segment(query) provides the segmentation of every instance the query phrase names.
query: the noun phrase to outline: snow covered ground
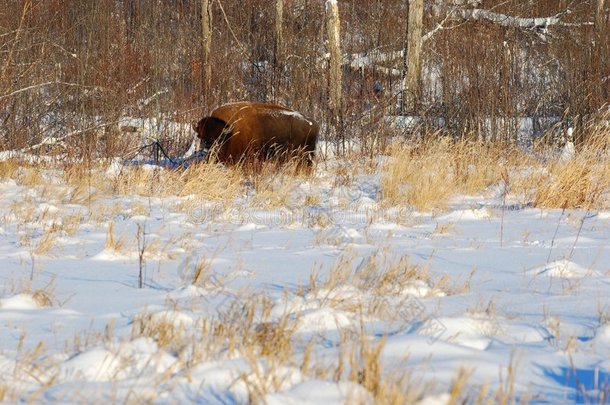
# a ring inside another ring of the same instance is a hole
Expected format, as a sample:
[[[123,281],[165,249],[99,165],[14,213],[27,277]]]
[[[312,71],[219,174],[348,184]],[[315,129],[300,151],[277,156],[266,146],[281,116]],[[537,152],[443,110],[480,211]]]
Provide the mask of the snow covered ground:
[[[379,174],[361,174],[341,183],[320,164],[313,181],[296,182],[278,206],[258,204],[253,191],[230,204],[179,197],[97,195],[92,201],[59,180],[59,174],[49,171],[40,183],[5,178],[0,185],[0,399],[9,402],[73,403],[78,402],[233,403],[262,402],[274,404],[381,402],[391,386],[400,386],[410,401],[423,404],[448,404],[452,390],[467,403],[514,398],[535,403],[605,402],[610,392],[610,212],[534,209],[518,195],[505,199],[492,189],[483,194],[452,199],[448,211],[433,213],[382,204]],[[138,288],[141,268],[144,288]]]

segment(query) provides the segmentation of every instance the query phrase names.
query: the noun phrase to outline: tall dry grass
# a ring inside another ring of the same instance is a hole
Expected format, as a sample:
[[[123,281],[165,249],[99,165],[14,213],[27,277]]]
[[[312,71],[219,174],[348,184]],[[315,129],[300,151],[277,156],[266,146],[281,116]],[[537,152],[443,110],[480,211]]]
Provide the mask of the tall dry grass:
[[[608,197],[610,190],[610,124],[606,121],[596,121],[587,128],[589,135],[583,143],[577,146],[576,154],[568,158],[551,161],[544,166],[545,170],[540,172],[536,181],[536,190],[533,197],[535,205],[542,208],[576,208],[602,210],[610,208],[610,201]]]
[[[457,139],[428,137],[392,145],[382,160],[364,153],[350,154],[350,160],[319,157],[314,170],[304,170],[295,162],[279,165],[273,162],[263,163],[254,173],[245,166],[228,167],[212,162],[193,164],[186,169],[170,170],[152,166],[125,167],[111,172],[107,163],[51,165],[28,165],[15,159],[7,160],[0,165],[0,179],[14,179],[19,185],[41,188],[48,201],[63,201],[92,207],[108,195],[136,195],[150,198],[178,196],[178,208],[188,210],[207,202],[218,202],[227,208],[239,199],[258,208],[294,207],[306,203],[325,204],[315,193],[317,185],[321,186],[331,180],[337,188],[354,186],[361,175],[379,174],[380,195],[378,201],[382,207],[407,206],[426,211],[446,209],[454,197],[462,195],[493,195],[502,190],[504,203],[508,194],[540,208],[566,208],[607,209],[609,205],[607,196],[610,189],[610,131],[604,121],[597,120],[589,126],[586,141],[576,145],[576,152],[568,159],[562,158],[555,147],[543,144],[527,150],[509,144],[493,143],[465,138]],[[299,190],[305,182],[312,191]]]
[[[220,164],[215,163],[209,164],[202,164],[191,166],[187,170],[180,174],[178,183],[180,187],[179,196],[193,195],[208,200],[229,200],[238,196],[243,192],[243,173],[239,167],[227,168]]]
[[[0,180],[15,179],[16,175],[20,165],[18,161],[14,159],[11,159],[0,162]]]
[[[444,209],[450,197],[460,194],[480,193],[490,186],[498,183],[502,178],[503,167],[513,167],[524,164],[525,154],[499,144],[463,139],[456,141],[446,138],[436,139],[422,140],[397,145],[390,152],[389,162],[382,170],[383,175],[381,183],[385,202],[390,204],[409,205],[421,210]]]
[[[390,149],[388,162],[382,169],[381,183],[384,203],[391,205],[409,205],[421,210],[445,209],[451,198],[460,195],[484,194],[495,186],[503,188],[503,195],[509,194],[517,196],[537,207],[546,208],[568,208],[607,209],[610,205],[606,194],[610,191],[610,156],[608,147],[610,132],[607,126],[599,124],[589,129],[585,142],[576,146],[576,153],[568,158],[561,155],[557,147],[540,144],[529,150],[506,144],[467,140],[435,139],[401,144]]]
[[[534,205],[541,208],[571,208],[594,209],[608,209],[610,205],[607,195],[610,185],[610,162],[595,162],[598,153],[591,155],[584,153],[575,159],[565,162],[554,163],[548,166],[548,171],[538,177],[534,199]]]
[[[70,186],[75,194],[94,192],[100,195],[115,195],[119,196],[132,195],[147,197],[193,196],[205,200],[229,200],[239,195],[243,187],[243,174],[240,168],[227,168],[219,164],[211,163],[192,164],[186,169],[164,169],[154,165],[114,167],[112,173],[108,173],[109,167],[107,163],[94,163],[92,167],[88,168],[81,165],[70,165],[59,169],[63,176],[63,181]]]

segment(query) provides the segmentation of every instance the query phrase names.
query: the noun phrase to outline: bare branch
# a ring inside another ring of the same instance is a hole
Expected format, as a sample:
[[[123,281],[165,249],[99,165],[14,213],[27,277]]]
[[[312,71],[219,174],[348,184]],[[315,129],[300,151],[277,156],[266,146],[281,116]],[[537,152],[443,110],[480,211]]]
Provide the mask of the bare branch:
[[[95,88],[92,86],[88,86],[76,83],[63,82],[59,81],[51,81],[49,82],[41,83],[28,86],[0,96],[0,100],[6,99],[18,94],[29,91],[35,89],[52,85],[58,85],[75,87],[88,88]]]
[[[60,137],[52,137],[48,136],[43,139],[40,143],[16,150],[0,151],[0,161],[5,161],[11,158],[19,156],[39,149],[44,146],[57,145],[61,145],[64,140],[76,136],[84,134],[89,131],[95,130],[117,124],[120,120],[98,124],[82,129],[72,131]]]
[[[564,10],[552,16],[544,17],[516,17],[481,9],[457,9],[453,12],[463,19],[480,20],[488,21],[506,27],[515,27],[528,29],[539,28],[545,28],[554,25],[562,25],[562,17],[571,13],[570,9]]]
[[[443,29],[445,28],[444,26],[446,22],[450,19],[452,13],[448,13],[442,21],[438,23],[436,27],[427,33],[422,36],[422,42],[425,42],[433,37],[438,31]]]
[[[571,14],[571,10],[569,7],[552,16],[542,17],[517,17],[499,13],[489,10],[474,8],[453,7],[446,15],[444,19],[436,25],[434,29],[423,35],[422,39],[423,43],[430,39],[439,31],[448,28],[444,25],[450,20],[460,19],[465,20],[475,20],[486,21],[506,27],[514,27],[526,29],[545,29],[551,26],[576,27],[592,25],[592,22],[567,23],[562,20],[565,16]]]

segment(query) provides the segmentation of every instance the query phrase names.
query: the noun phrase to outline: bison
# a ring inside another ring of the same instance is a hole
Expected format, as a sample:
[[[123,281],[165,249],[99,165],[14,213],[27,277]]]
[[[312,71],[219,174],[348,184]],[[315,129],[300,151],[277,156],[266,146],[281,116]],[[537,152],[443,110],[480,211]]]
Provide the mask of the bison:
[[[201,146],[204,151],[214,150],[219,161],[230,165],[244,162],[277,159],[281,161],[296,158],[299,164],[303,163],[309,167],[314,157],[319,128],[318,124],[314,121],[293,110],[274,104],[250,102],[238,102],[223,105],[212,111],[211,115],[203,118],[198,123],[193,124],[193,128],[201,142]]]

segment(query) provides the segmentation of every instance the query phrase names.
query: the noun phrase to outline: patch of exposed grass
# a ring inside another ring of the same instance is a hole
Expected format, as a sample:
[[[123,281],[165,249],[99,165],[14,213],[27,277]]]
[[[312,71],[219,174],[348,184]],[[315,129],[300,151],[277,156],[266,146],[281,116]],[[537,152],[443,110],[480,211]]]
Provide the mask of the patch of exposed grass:
[[[126,243],[125,238],[120,236],[116,235],[113,222],[110,222],[108,225],[106,237],[105,248],[110,251],[117,252],[121,252],[125,249]]]
[[[21,163],[14,159],[5,160],[0,162],[0,179],[4,180],[9,179],[15,179]]]
[[[181,351],[188,343],[190,334],[191,326],[190,318],[177,318],[177,312],[171,311],[158,313],[144,312],[134,317],[131,334],[133,338],[143,336],[153,338],[161,348],[165,348],[171,351]]]
[[[545,171],[538,176],[533,200],[536,207],[545,208],[571,208],[594,209],[607,209],[610,205],[607,194],[610,189],[610,160],[608,156],[600,153],[599,149],[593,145],[584,145],[574,158],[567,161],[556,161],[548,164]]]
[[[419,141],[394,147],[390,153],[390,160],[385,169],[382,184],[384,198],[391,204],[399,204],[410,205],[420,210],[445,209],[449,197],[460,194],[470,194],[480,192],[502,180],[502,166],[513,166],[519,161],[520,153],[508,149],[504,151],[500,145],[468,140],[453,141],[447,138],[433,141]]]
[[[252,203],[253,205],[268,208],[285,207],[295,203],[294,190],[302,183],[311,179],[311,173],[301,169],[296,161],[291,161],[281,166],[272,162],[264,164],[259,172],[252,176],[252,181],[255,192]],[[303,196],[302,201],[306,198]]]
[[[552,156],[558,153],[546,147],[530,152],[508,145],[462,140],[437,139],[430,141],[415,141],[395,146],[390,150],[389,159],[382,171],[381,185],[384,203],[391,205],[410,205],[419,210],[445,209],[451,196],[470,195],[483,192],[491,186],[503,184],[509,193],[520,196],[541,208],[586,208],[605,209],[609,206],[606,196],[610,189],[610,156],[607,151],[610,144],[608,133],[593,130],[592,134],[585,143],[579,146],[575,155],[569,159],[551,158],[542,160],[541,156]]]
[[[243,174],[238,167],[226,168],[220,164],[212,163],[204,163],[191,166],[186,170],[181,172],[177,180],[180,185],[180,189],[177,194],[181,196],[193,195],[200,199],[215,201],[224,201],[231,200],[243,193]]]

